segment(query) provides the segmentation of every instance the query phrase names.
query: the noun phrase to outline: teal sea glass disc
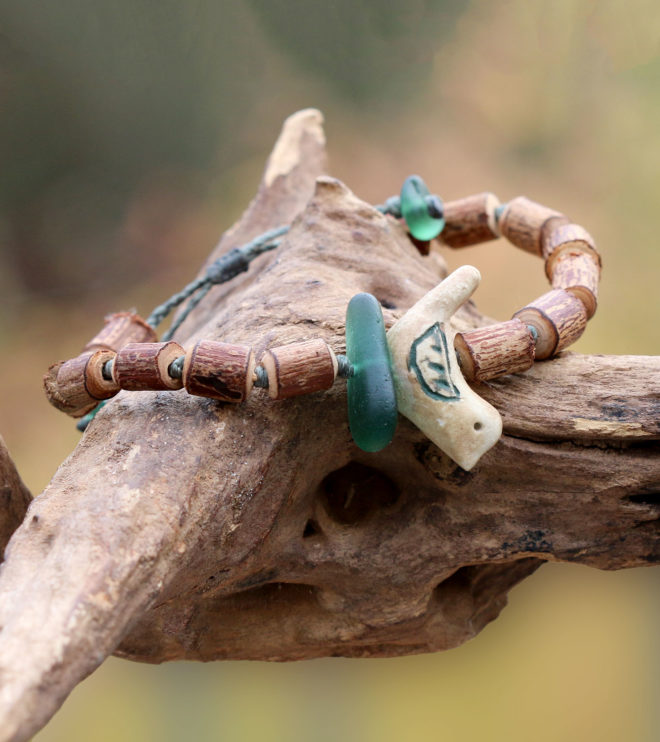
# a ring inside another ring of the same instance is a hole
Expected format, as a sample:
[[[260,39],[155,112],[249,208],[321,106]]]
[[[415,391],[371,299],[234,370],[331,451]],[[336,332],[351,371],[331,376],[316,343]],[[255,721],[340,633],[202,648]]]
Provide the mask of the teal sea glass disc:
[[[405,180],[401,190],[400,199],[401,213],[412,236],[418,240],[427,241],[436,237],[443,229],[446,220],[441,216],[434,216],[430,213],[427,198],[431,195],[424,181],[418,175],[412,175]],[[439,202],[439,198],[434,200]]]
[[[381,450],[391,442],[395,431],[398,416],[391,361],[380,304],[372,294],[361,293],[354,296],[349,303],[346,316],[346,354],[353,367],[353,375],[347,380],[348,412],[350,430],[356,445],[364,451],[373,452]]]

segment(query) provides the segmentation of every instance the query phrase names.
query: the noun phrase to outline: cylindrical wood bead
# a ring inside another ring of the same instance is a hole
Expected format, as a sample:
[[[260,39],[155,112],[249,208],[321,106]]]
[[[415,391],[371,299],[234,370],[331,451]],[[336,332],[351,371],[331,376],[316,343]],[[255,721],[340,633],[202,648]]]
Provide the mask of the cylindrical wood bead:
[[[552,288],[557,289],[563,289],[576,296],[584,304],[589,320],[596,312],[600,267],[591,255],[581,251],[566,250],[561,253],[553,263],[552,272]]]
[[[595,242],[589,233],[579,225],[571,223],[553,227],[543,242],[543,256],[545,260],[545,268],[548,279],[552,281],[555,262],[566,252],[581,252],[589,255],[600,269],[601,261]]]
[[[106,379],[103,375],[103,368],[107,362],[116,358],[116,354],[113,350],[96,350],[90,355],[84,370],[85,382],[87,390],[92,397],[99,400],[111,398],[119,392],[120,388],[115,379]]]
[[[327,389],[333,385],[337,374],[337,362],[334,352],[322,338],[273,348],[266,351],[260,362],[268,372],[269,396],[273,399],[283,399]]]
[[[171,341],[162,343],[131,343],[125,346],[118,352],[113,365],[113,377],[121,388],[129,391],[160,390],[175,390],[183,387],[183,379],[171,377],[168,372],[170,364],[177,358],[186,354],[182,346],[175,342]]]
[[[561,289],[555,289],[545,294],[514,314],[514,317],[535,328],[538,334],[535,355],[537,360],[548,358],[574,342],[580,337],[586,326],[587,320],[586,308],[576,296]]]
[[[499,200],[494,194],[485,192],[457,200],[444,203],[444,211],[445,225],[440,235],[442,242],[448,246],[454,248],[469,246],[495,239],[499,236],[495,219],[495,210],[500,204]]]
[[[118,351],[129,343],[157,342],[157,335],[154,329],[149,325],[137,314],[128,312],[109,314],[105,319],[105,325],[99,332],[85,347],[84,351],[103,349]]]
[[[107,399],[115,395],[120,388],[113,382],[103,379],[102,372],[103,365],[114,357],[114,352],[106,350],[86,352],[75,358],[62,363],[53,365],[44,379],[44,383],[49,400],[56,407],[73,417],[81,417],[94,408],[100,400]]]
[[[459,333],[455,336],[454,345],[459,357],[461,369],[465,378],[470,381],[484,381],[507,374],[525,371],[533,365],[535,356],[535,346],[533,337],[526,325],[518,319],[508,321],[477,329],[464,333]]]
[[[215,398],[226,402],[241,403],[252,389],[255,364],[253,350],[248,346],[205,340],[201,340],[191,349],[187,351],[183,369],[183,382],[186,389],[192,395]]]
[[[514,245],[528,252],[538,255],[542,255],[542,240],[556,225],[568,223],[568,219],[563,214],[524,197],[517,197],[504,206],[503,211],[498,220],[498,226],[500,233]]]
[[[59,410],[69,414],[73,408],[60,394],[57,384],[57,377],[59,370],[66,361],[59,361],[49,367],[43,378],[44,389],[49,403]]]

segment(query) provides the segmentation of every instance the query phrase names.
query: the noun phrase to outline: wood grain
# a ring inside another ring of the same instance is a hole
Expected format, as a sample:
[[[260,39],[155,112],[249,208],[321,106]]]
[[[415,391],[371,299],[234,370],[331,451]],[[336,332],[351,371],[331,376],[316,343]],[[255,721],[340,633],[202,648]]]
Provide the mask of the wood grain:
[[[133,312],[119,312],[107,316],[103,327],[95,337],[90,340],[84,348],[84,351],[103,349],[117,351],[130,343],[156,342],[157,338],[155,330],[150,326],[138,315]]]
[[[587,321],[587,312],[582,302],[573,294],[561,289],[553,289],[535,300],[514,314],[513,319],[517,318],[527,325],[534,327],[538,333],[535,352],[536,359],[541,360],[549,358],[579,339],[586,327]]]
[[[495,239],[499,236],[496,226],[495,217],[495,210],[500,204],[499,200],[493,193],[485,192],[456,200],[445,202],[444,207],[445,225],[440,236],[441,242],[450,247],[455,248],[470,246]]]
[[[182,380],[170,376],[168,372],[169,367],[172,362],[185,354],[183,347],[175,342],[171,341],[160,343],[129,343],[118,352],[113,365],[113,376],[119,386],[123,389],[133,391],[156,390],[174,390],[182,388],[183,384]]]
[[[260,362],[267,371],[269,383],[269,396],[273,399],[283,399],[312,393],[328,389],[333,385],[337,372],[337,362],[334,352],[322,338],[308,341],[270,348],[263,355]]]
[[[572,250],[565,250],[554,262],[552,268],[552,288],[557,289],[563,289],[575,295],[584,304],[589,320],[594,314],[597,307],[598,288],[600,276],[600,266],[592,256],[584,252]]]
[[[541,256],[543,251],[543,242],[554,228],[569,221],[563,214],[522,196],[513,199],[505,205],[499,220],[498,225],[501,235],[514,245],[527,252]]]
[[[250,346],[220,342],[212,340],[199,340],[186,354],[183,369],[183,383],[188,394],[216,399],[224,402],[237,403],[244,402],[252,389],[255,364],[254,352]]]
[[[535,348],[533,337],[525,324],[516,318],[510,321],[498,323],[464,333],[458,333],[454,340],[454,345],[459,357],[462,372],[468,381],[486,381],[503,375],[524,372],[534,364]]]

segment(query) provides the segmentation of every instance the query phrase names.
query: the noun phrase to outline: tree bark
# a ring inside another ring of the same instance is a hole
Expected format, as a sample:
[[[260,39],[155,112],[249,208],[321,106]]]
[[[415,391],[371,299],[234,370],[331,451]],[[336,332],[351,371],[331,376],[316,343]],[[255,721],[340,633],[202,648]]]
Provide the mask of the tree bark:
[[[470,639],[499,614],[509,589],[547,560],[578,562],[607,569],[660,563],[660,358],[564,355],[519,374],[474,387],[503,413],[505,435],[469,474],[457,466],[403,418],[393,443],[379,455],[360,452],[351,442],[345,408],[345,386],[282,402],[269,400],[265,390],[254,390],[244,405],[231,405],[178,392],[121,392],[94,420],[75,451],[32,505],[9,545],[0,576],[0,740],[25,740],[43,726],[73,688],[111,653],[141,661],[242,658],[288,660],[327,656],[390,656],[447,649]],[[351,295],[366,290],[382,301],[387,328],[446,273],[439,256],[421,257],[399,224],[358,199],[341,182],[324,176],[325,145],[319,112],[309,110],[287,119],[256,196],[240,221],[224,235],[210,260],[274,227],[293,221],[292,229],[275,252],[258,257],[248,272],[213,290],[183,324],[175,339],[187,348],[200,338],[252,345],[258,357],[265,348],[322,337],[337,352],[344,351],[344,313]],[[488,322],[469,302],[455,317],[457,329],[468,330]]]
[[[31,499],[31,495],[23,483],[9,454],[2,436],[0,436],[0,562],[2,562],[4,550],[12,534],[20,524],[24,517]]]

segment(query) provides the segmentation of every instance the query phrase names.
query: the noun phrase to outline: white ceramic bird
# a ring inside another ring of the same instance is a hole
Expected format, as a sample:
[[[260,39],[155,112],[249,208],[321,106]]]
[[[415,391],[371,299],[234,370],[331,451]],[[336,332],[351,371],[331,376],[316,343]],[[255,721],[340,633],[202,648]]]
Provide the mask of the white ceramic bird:
[[[387,333],[393,367],[398,410],[425,433],[429,439],[465,470],[471,470],[482,455],[499,440],[502,430],[502,420],[497,410],[473,391],[462,376],[454,349],[454,337],[456,333],[449,324],[451,316],[472,294],[480,283],[481,277],[476,267],[465,265],[453,272],[412,307]]]

